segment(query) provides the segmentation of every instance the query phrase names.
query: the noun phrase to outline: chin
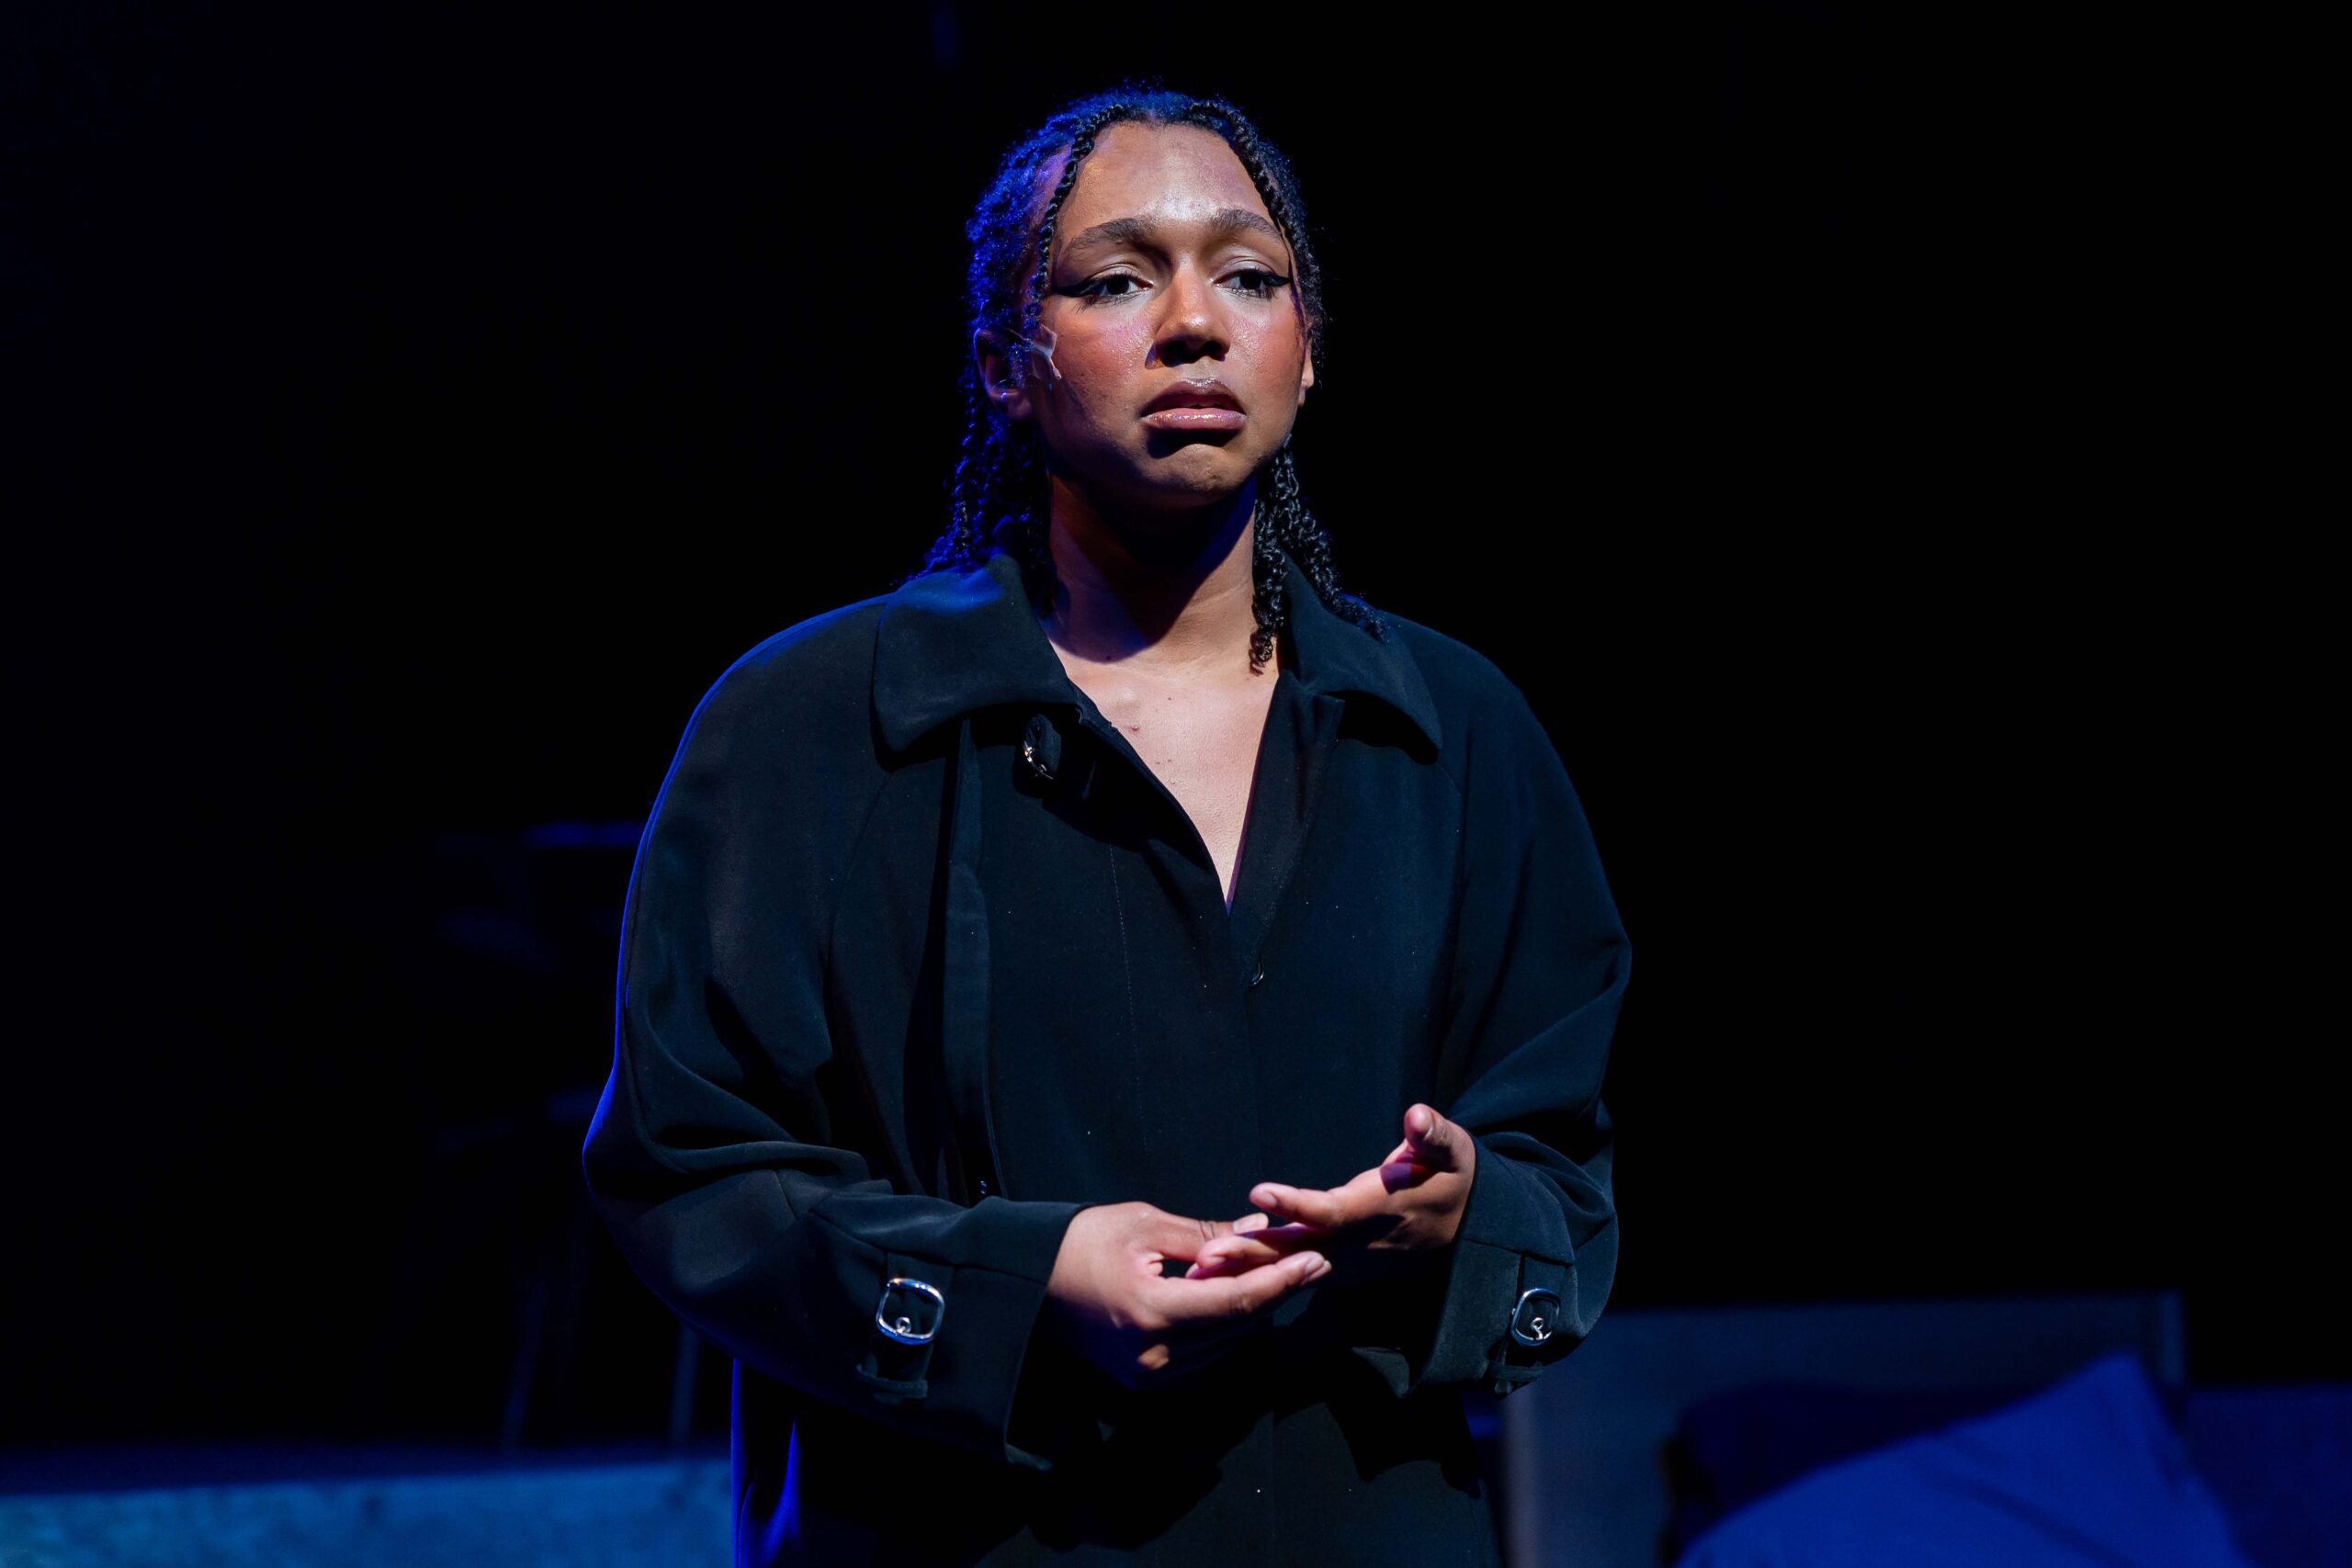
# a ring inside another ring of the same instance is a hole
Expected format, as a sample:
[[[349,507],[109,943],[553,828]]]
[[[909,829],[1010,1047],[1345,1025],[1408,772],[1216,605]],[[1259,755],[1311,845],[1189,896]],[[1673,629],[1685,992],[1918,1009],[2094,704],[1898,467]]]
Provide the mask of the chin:
[[[1250,455],[1207,443],[1193,443],[1175,451],[1148,459],[1146,486],[1186,493],[1204,500],[1216,493],[1228,493],[1240,488],[1261,466]]]
[[[1230,446],[1194,441],[1168,453],[1123,454],[1124,461],[1103,465],[1077,479],[1081,486],[1133,513],[1192,513],[1231,498],[1247,484],[1262,461]]]
[[[1242,488],[1249,477],[1247,470],[1236,475],[1170,476],[1137,493],[1137,502],[1140,505],[1191,512],[1232,499]]]

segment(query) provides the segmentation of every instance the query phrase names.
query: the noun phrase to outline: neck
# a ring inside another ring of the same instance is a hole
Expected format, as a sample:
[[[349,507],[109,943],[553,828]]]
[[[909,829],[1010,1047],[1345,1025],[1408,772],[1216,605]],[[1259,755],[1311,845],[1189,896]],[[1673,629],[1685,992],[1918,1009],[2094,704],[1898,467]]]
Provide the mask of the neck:
[[[1256,482],[1254,477],[1231,496],[1193,511],[1133,517],[1112,514],[1055,475],[1050,480],[1048,548],[1058,581],[1051,614],[1040,618],[1050,640],[1069,656],[1094,664],[1124,663],[1134,672],[1184,674],[1220,680],[1248,676],[1250,641],[1256,630],[1253,564]]]

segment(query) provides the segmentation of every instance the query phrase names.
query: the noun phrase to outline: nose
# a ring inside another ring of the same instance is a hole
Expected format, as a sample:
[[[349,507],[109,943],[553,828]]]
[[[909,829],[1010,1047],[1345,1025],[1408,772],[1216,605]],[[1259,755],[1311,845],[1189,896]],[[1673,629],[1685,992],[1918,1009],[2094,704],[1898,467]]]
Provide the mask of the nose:
[[[1185,365],[1202,358],[1222,358],[1229,345],[1214,284],[1188,261],[1180,265],[1165,290],[1151,357],[1156,364]]]

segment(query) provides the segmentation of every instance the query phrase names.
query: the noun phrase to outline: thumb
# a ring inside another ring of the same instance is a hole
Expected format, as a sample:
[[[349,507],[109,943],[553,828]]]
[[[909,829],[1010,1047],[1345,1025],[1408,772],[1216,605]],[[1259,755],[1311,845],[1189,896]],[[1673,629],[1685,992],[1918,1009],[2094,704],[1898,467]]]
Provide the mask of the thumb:
[[[1458,1169],[1463,1162],[1463,1145],[1467,1136],[1465,1131],[1424,1102],[1418,1102],[1408,1109],[1403,1121],[1407,1142],[1418,1161],[1442,1169]]]

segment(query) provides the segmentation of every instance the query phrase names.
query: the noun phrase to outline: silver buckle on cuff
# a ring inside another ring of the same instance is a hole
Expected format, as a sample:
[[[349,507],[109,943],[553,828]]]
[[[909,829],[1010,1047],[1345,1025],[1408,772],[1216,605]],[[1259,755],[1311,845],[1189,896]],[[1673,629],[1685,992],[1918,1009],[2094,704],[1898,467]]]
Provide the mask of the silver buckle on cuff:
[[[1563,1302],[1558,1293],[1544,1288],[1537,1287],[1526,1290],[1518,1300],[1510,1317],[1509,1329],[1511,1337],[1521,1345],[1532,1347],[1541,1345],[1554,1335]]]
[[[886,1282],[876,1309],[876,1325],[884,1335],[898,1342],[912,1345],[925,1344],[933,1339],[944,1316],[944,1296],[934,1285],[912,1277],[893,1277]],[[931,1298],[938,1306],[929,1328],[919,1333],[912,1330],[912,1317],[903,1314],[892,1314],[889,1311],[891,1292],[901,1289],[914,1291]]]

